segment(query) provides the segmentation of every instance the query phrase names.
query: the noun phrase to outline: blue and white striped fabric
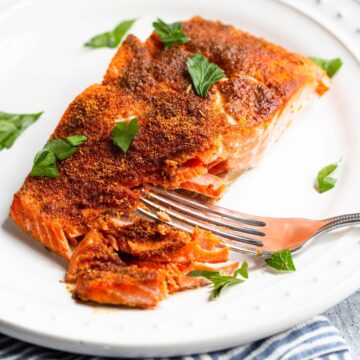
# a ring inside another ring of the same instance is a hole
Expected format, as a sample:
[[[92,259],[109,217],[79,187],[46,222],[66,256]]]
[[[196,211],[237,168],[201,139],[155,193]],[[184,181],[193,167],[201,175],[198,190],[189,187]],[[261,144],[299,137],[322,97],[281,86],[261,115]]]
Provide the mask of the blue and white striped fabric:
[[[313,319],[285,332],[273,336],[266,339],[260,340],[251,344],[217,352],[206,354],[173,358],[179,360],[291,360],[352,360],[348,346],[336,328],[324,317],[319,316]],[[61,352],[39,347],[15,340],[0,334],[0,359],[15,360],[51,360],[55,359],[78,360],[102,360],[98,357],[83,356]]]

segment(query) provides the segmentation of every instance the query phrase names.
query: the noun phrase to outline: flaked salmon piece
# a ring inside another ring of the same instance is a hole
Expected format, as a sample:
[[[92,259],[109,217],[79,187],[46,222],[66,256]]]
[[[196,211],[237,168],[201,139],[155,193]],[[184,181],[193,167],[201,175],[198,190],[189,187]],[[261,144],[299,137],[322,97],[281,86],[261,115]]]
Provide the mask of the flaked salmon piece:
[[[187,265],[179,264],[163,264],[148,262],[141,262],[137,265],[131,265],[124,268],[120,268],[106,271],[100,270],[91,271],[78,277],[75,284],[74,296],[84,301],[92,301],[104,304],[124,305],[132,307],[149,308],[155,307],[158,303],[170,294],[181,291],[191,289],[208,284],[207,280],[203,278],[196,278],[187,276],[188,273],[194,270],[205,270],[218,271],[223,274],[230,275],[239,265],[235,262],[215,268],[205,264],[199,264],[195,263]]]
[[[218,177],[210,170],[224,162],[228,159],[228,153],[223,148],[222,144],[223,140],[219,139],[216,146],[206,153],[197,158],[188,161],[183,165],[181,170],[178,169],[176,180],[180,188],[211,197],[219,198],[227,186],[226,181]]]
[[[97,230],[91,230],[76,249],[72,257],[66,277],[67,282],[75,284],[74,295],[78,298],[85,301],[90,300],[100,303],[124,305],[147,308],[156,306],[159,301],[167,296],[167,291],[165,278],[163,274],[154,270],[142,269],[135,265],[129,265],[120,259],[116,246],[116,242],[111,238],[105,236]]]
[[[167,290],[169,294],[189,289],[192,289],[209,283],[205,278],[199,277],[191,277],[187,276],[191,271],[198,270],[218,271],[223,275],[230,275],[238,268],[238,262],[233,262],[223,263],[219,266],[215,267],[213,265],[200,262],[176,263],[160,263],[153,261],[142,261],[135,264],[141,268],[152,270],[156,270],[163,274],[166,280]]]
[[[166,283],[161,273],[154,271],[152,272],[147,269],[140,269],[136,267],[127,267],[109,271],[96,271],[80,276],[77,281],[74,294],[78,298],[84,301],[92,301],[103,304],[124,305],[132,307],[147,308],[152,308],[156,306],[160,300],[164,299],[167,295]]]
[[[226,182],[222,179],[217,176],[210,173],[206,173],[208,174],[201,175],[181,184],[181,188],[211,197],[219,198],[226,188]]]
[[[118,240],[116,236],[103,233],[97,230],[91,230],[77,247],[71,259],[66,279],[70,283],[75,285],[74,294],[78,299],[95,301],[101,303],[122,305],[149,308],[156,306],[158,302],[171,293],[204,285],[207,281],[202,278],[193,278],[186,276],[190,271],[201,269],[212,269],[211,265],[206,264],[208,257],[193,253],[188,248],[189,254],[186,254],[186,246],[179,250],[165,251],[174,254],[174,258],[168,258],[166,262],[161,255],[150,257],[146,260],[136,252],[129,259],[129,252],[123,253],[122,249],[118,247]],[[216,246],[220,242],[211,234],[198,229],[194,231],[192,243],[197,242],[199,247],[206,249],[208,254],[212,251],[216,251]],[[237,266],[237,262],[218,266],[216,270],[225,273],[232,273]],[[138,228],[134,233],[139,236]],[[142,239],[140,237],[137,241],[141,243]],[[125,233],[130,234],[130,228]],[[226,262],[227,256],[222,259]],[[124,238],[119,241],[124,243]],[[134,224],[129,226],[138,227]]]
[[[168,225],[149,221],[141,219],[137,219],[134,224],[125,226],[112,233],[117,242],[117,246],[121,252],[126,253],[134,257],[145,260],[156,257],[174,253],[176,251],[184,247],[185,244],[192,241],[190,234],[176,229]]]
[[[175,181],[177,185],[177,188],[182,186],[183,183],[187,181],[202,175],[207,174],[208,170],[206,166],[202,165],[197,165],[199,166],[185,166],[178,170]]]
[[[223,141],[222,137],[220,137],[214,141],[213,147],[206,152],[198,155],[197,159],[199,160],[201,164],[203,164],[208,167],[212,163],[218,159],[220,157],[224,156]]]
[[[176,292],[194,288],[205,285],[206,281],[202,278],[193,278],[186,275],[190,272],[197,269],[196,263],[162,263],[151,261],[139,261],[134,263],[141,269],[146,270],[150,272],[155,271],[162,275],[165,279],[167,292],[168,294],[172,294]]]
[[[212,263],[226,262],[229,256],[229,252],[228,248],[224,246],[220,239],[207,231],[195,228],[192,234],[177,230],[169,225],[152,222],[142,219],[135,219],[132,224],[118,226],[98,227],[97,230],[104,234],[116,244],[116,250],[126,255],[131,259],[137,259],[143,261],[167,262],[176,263],[188,263],[194,261]],[[82,242],[79,246],[81,248]]]
[[[226,151],[222,150],[222,151],[218,156],[218,157],[214,159],[214,160],[207,164],[207,168],[209,172],[210,171],[215,167],[216,167],[220,164],[224,162],[225,162],[228,157],[228,153]]]
[[[90,230],[82,241],[77,247],[71,259],[66,276],[66,280],[71,283],[75,282],[80,275],[91,271],[100,270],[104,271],[113,269],[114,268],[121,268],[126,266],[126,264],[118,255],[118,250],[116,245],[116,241],[114,241],[110,238],[105,236],[98,230]]]
[[[220,239],[209,232],[198,228],[195,228],[188,240],[184,244],[173,251],[159,251],[151,256],[147,256],[145,251],[141,256],[137,255],[140,259],[145,260],[151,259],[154,262],[177,263],[177,264],[181,263],[186,264],[190,262],[217,263],[227,262],[229,255],[229,249],[219,240]]]
[[[71,246],[77,246],[78,243],[81,238],[87,233],[88,229],[85,225],[71,225],[69,224],[64,226],[64,231],[65,235]]]

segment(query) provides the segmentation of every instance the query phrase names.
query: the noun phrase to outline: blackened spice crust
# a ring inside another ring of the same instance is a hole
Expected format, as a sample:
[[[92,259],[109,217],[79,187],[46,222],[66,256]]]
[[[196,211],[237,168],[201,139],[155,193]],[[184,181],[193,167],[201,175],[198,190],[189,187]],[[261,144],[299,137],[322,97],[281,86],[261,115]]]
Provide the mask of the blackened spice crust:
[[[19,214],[12,213],[13,218],[28,232],[32,232],[31,227],[23,223],[30,213],[35,219],[38,214],[51,223],[89,226],[85,214],[89,211],[110,211],[131,212],[137,205],[138,192],[133,190],[147,183],[173,188],[178,187],[177,172],[186,162],[212,150],[219,141],[231,132],[230,117],[237,122],[236,130],[243,133],[262,125],[266,126],[306,81],[314,81],[315,65],[305,58],[287,51],[278,46],[226,25],[197,17],[183,23],[184,32],[191,39],[188,43],[165,50],[157,34],[152,34],[145,44],[132,35],[128,36],[113,59],[102,83],[91,86],[76,98],[68,107],[51,138],[65,138],[72,135],[85,135],[88,139],[74,155],[58,164],[59,175],[57,179],[28,177],[19,192],[15,195],[16,205],[24,210]],[[196,53],[201,53],[225,71],[226,78],[213,85],[207,97],[203,98],[196,94],[186,67],[186,59]],[[111,142],[111,133],[116,120],[125,120],[131,117],[138,117],[139,131],[126,155]],[[140,240],[147,237],[139,232],[139,225],[129,228],[123,238]],[[65,249],[58,253],[69,257],[69,251]],[[145,230],[150,237],[152,228],[144,226]]]

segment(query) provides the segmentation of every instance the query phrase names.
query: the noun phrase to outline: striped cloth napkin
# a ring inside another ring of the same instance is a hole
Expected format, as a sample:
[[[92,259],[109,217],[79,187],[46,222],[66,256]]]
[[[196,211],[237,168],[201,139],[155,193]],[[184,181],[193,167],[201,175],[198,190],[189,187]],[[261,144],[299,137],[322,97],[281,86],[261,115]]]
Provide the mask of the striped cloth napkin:
[[[262,340],[257,341],[251,344],[217,352],[206,354],[173,358],[181,360],[294,360],[352,360],[349,348],[337,329],[325,317],[319,316],[292,329]],[[66,353],[39,347],[15,340],[4,335],[0,335],[0,359],[15,360],[48,360],[57,359],[75,360],[105,359],[103,358],[86,356]]]

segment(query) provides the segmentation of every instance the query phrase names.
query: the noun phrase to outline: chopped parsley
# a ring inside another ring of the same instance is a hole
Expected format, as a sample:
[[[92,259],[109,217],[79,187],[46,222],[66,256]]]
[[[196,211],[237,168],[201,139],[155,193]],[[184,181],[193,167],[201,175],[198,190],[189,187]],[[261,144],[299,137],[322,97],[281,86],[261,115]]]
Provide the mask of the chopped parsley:
[[[137,133],[139,129],[138,120],[134,117],[128,122],[124,121],[120,121],[116,122],[112,131],[111,136],[113,143],[118,147],[125,153],[127,152]]]
[[[121,42],[124,36],[132,26],[137,19],[132,19],[130,20],[126,20],[117,25],[113,30],[92,37],[89,41],[84,44],[84,46],[94,48],[100,48],[104,47],[113,48],[117,47]]]
[[[282,271],[291,272],[296,271],[295,265],[294,265],[291,252],[289,249],[285,249],[274,253],[268,258],[265,261],[267,265],[277,270]]]
[[[75,136],[70,136],[65,139],[55,139],[50,141],[45,145],[43,149],[38,152],[35,157],[32,169],[30,175],[36,177],[44,177],[57,178],[59,174],[58,175],[57,161],[62,161],[70,157],[77,151],[79,146],[83,144],[87,139],[87,137],[82,135],[73,135]]]
[[[164,21],[158,18],[157,21],[153,22],[154,31],[160,36],[160,39],[166,49],[170,49],[174,45],[179,44],[183,44],[189,41],[189,38],[184,34],[181,23],[177,22],[170,24],[165,23]]]
[[[225,275],[221,275],[219,271],[201,270],[196,270],[189,273],[188,276],[193,277],[203,277],[209,280],[212,284],[212,289],[210,295],[211,299],[215,299],[219,297],[223,290],[232,286],[234,286],[244,282],[248,277],[248,265],[246,261],[244,261],[241,267],[234,271],[233,275],[229,276]],[[239,274],[242,278],[238,278]]]
[[[56,157],[53,151],[43,149],[37,153],[35,157],[33,167],[31,172],[31,176],[38,177],[44,177],[57,178],[58,176],[58,170],[56,164]]]
[[[333,163],[323,168],[318,172],[317,179],[317,188],[320,194],[321,193],[328,191],[334,187],[337,181],[338,180],[328,175],[332,174],[337,168],[339,163]]]
[[[15,114],[0,112],[0,150],[6,148],[10,148],[14,143],[17,138],[21,135],[24,130],[38,120],[43,112],[31,114]]]
[[[340,58],[336,58],[329,60],[318,58],[313,57],[309,57],[309,59],[326,71],[326,72],[329,77],[333,77],[338,71],[341,67],[343,63],[341,59]]]
[[[225,77],[223,70],[215,64],[209,62],[207,58],[199,54],[196,54],[191,57],[187,59],[187,67],[189,72],[195,89],[199,96],[206,97],[211,86],[214,83]]]

